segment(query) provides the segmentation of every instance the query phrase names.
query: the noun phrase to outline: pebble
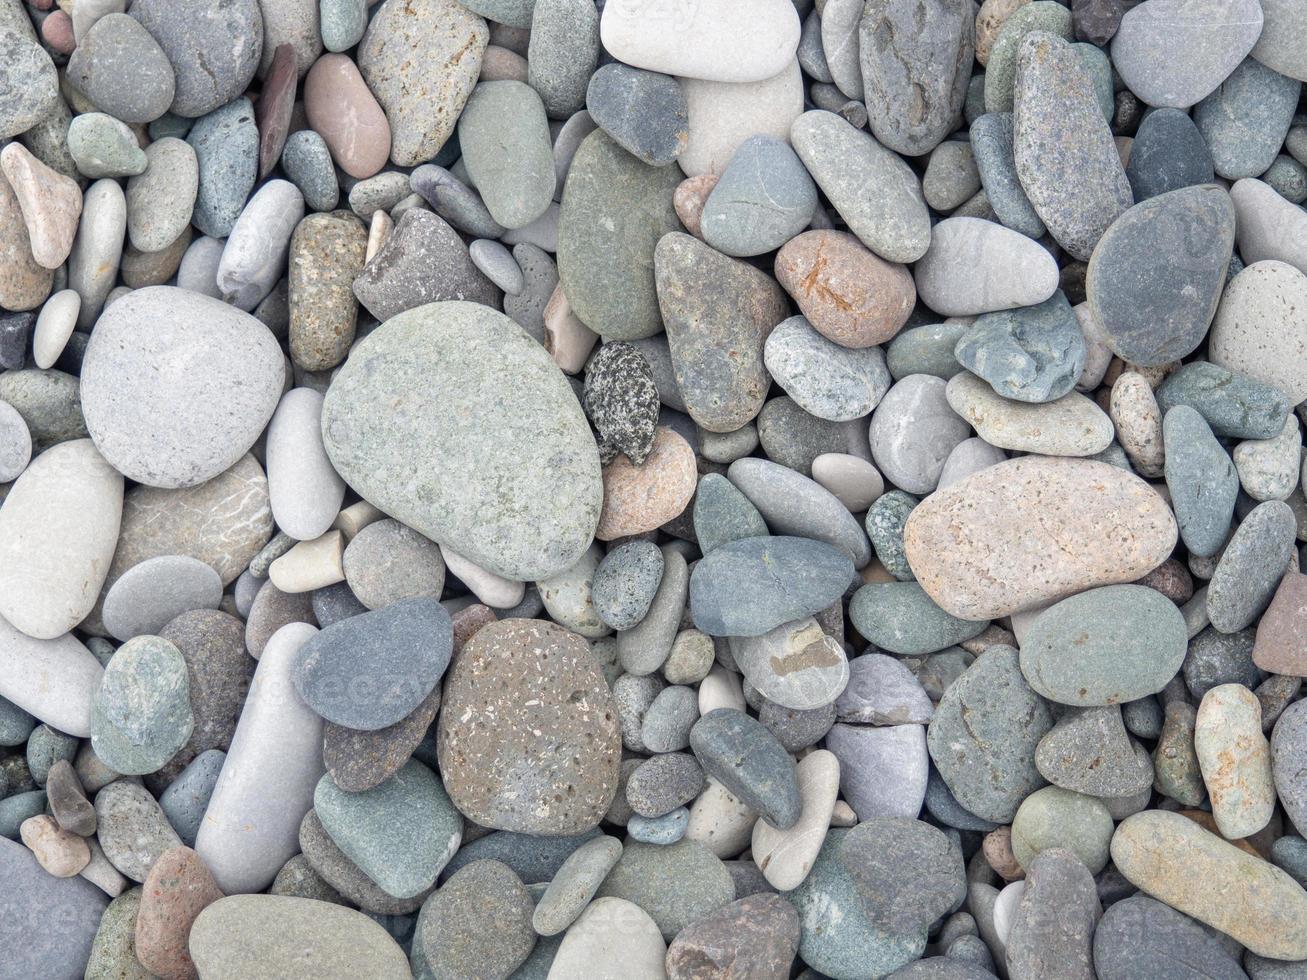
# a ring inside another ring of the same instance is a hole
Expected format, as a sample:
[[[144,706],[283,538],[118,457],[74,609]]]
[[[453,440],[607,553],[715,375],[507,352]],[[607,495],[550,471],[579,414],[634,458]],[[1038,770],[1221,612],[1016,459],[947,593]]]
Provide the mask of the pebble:
[[[1174,405],[1189,405],[1201,414],[1216,435],[1241,439],[1270,439],[1281,432],[1290,407],[1288,398],[1283,391],[1248,376],[1205,361],[1195,361],[1170,374],[1157,389],[1158,404],[1165,416]]]
[[[562,865],[537,903],[532,920],[532,926],[537,934],[545,937],[559,934],[572,925],[585,910],[604,879],[623,853],[622,843],[615,838],[601,835],[588,841],[572,853]]]
[[[1047,251],[1021,234],[990,221],[969,217],[953,217],[944,220],[933,229],[930,247],[916,266],[915,277],[921,300],[935,312],[947,316],[964,316],[1037,305],[1052,297],[1058,286],[1056,263]]]
[[[167,56],[144,26],[124,13],[114,12],[99,18],[79,40],[67,66],[68,82],[98,109],[126,123],[143,123],[156,119],[169,109],[174,100],[175,76]]]
[[[553,834],[579,833],[593,827],[607,809],[617,785],[619,753],[617,713],[599,669],[584,642],[559,628],[509,620],[487,626],[476,634],[452,669],[445,686],[445,710],[440,714],[439,751],[446,787],[459,810],[482,825],[517,831]],[[531,732],[543,725],[553,732],[549,744],[571,748],[567,756],[538,755],[544,747]],[[552,798],[559,784],[572,790],[557,809]],[[526,784],[519,780],[523,765],[540,767]],[[530,685],[534,695],[528,704],[518,698],[520,685]],[[549,674],[539,673],[540,658],[552,654]],[[539,677],[550,677],[552,692],[538,683]],[[517,793],[505,796],[505,778]]]
[[[147,0],[132,6],[131,14],[159,44],[171,65],[175,78],[175,94],[169,110],[186,118],[203,116],[242,94],[255,73],[263,49],[262,18],[257,0],[244,0],[230,5],[209,0],[185,18],[178,17],[165,1]]]
[[[771,702],[794,710],[809,710],[831,704],[844,689],[849,677],[848,665],[844,651],[836,639],[825,634],[816,620],[809,617],[782,625],[759,637],[730,638],[730,650],[736,665],[754,688]]]
[[[0,152],[0,167],[16,198],[26,226],[32,255],[38,265],[48,269],[58,269],[71,252],[82,207],[82,196],[77,182],[48,167],[18,143],[11,143]]]
[[[138,775],[156,772],[186,744],[193,730],[194,718],[191,709],[186,663],[175,645],[157,636],[137,636],[121,646],[108,664],[93,707],[91,743],[98,757],[114,770],[127,775]]]
[[[949,405],[945,397],[946,385],[940,378],[924,375],[910,375],[895,383],[881,400],[870,424],[870,440],[873,458],[878,469],[890,483],[909,493],[924,494],[934,490],[944,463],[953,448],[970,434],[970,428]]]
[[[739,146],[706,200],[700,221],[703,240],[725,254],[735,256],[759,255],[783,246],[807,227],[817,204],[816,186],[796,154],[784,140],[763,135],[751,137]]]
[[[670,428],[660,427],[656,430],[652,448],[643,465],[637,466],[621,453],[603,468],[604,503],[594,535],[599,540],[608,541],[627,536],[642,534],[668,523],[682,513],[690,503],[695,491],[696,468],[694,451],[684,439]]]
[[[1294,402],[1307,398],[1307,383],[1288,367],[1307,353],[1307,312],[1299,305],[1307,301],[1307,275],[1285,262],[1266,260],[1248,266],[1236,276],[1225,291],[1213,322],[1209,343],[1209,353],[1213,363],[1280,389]]]
[[[1248,855],[1179,814],[1148,810],[1125,819],[1114,834],[1111,847],[1113,863],[1132,884],[1173,908],[1228,935],[1257,955],[1280,959],[1300,959],[1307,956],[1307,894],[1288,875],[1264,860]],[[1179,848],[1188,856],[1182,863],[1173,859]]]
[[[1132,144],[1126,171],[1137,203],[1178,189],[1213,183],[1214,167],[1211,154],[1203,137],[1187,113],[1178,109],[1164,108],[1149,112],[1139,126]],[[1240,215],[1238,231],[1242,232],[1243,219]]]
[[[1044,781],[1035,765],[1035,747],[1054,724],[1050,712],[1021,675],[1017,652],[1009,647],[994,647],[979,657],[943,694],[926,733],[931,757],[952,794],[962,806],[979,817],[1002,822],[1012,820],[1021,801]]]
[[[1042,403],[1056,400],[1071,391],[1084,370],[1086,346],[1078,322],[1064,295],[1059,291],[1043,303],[1015,311],[983,314],[958,341],[954,355],[962,365],[984,379],[1003,397],[1026,402]]]
[[[666,30],[664,22],[678,13],[666,1],[646,11],[621,7],[605,8],[600,23],[600,35],[605,49],[618,60],[634,66],[673,75],[723,82],[753,82],[774,76],[793,59],[802,29],[796,12],[781,0],[769,0],[757,5],[731,0],[710,13],[698,8],[680,14],[686,18],[674,33]]]
[[[0,265],[0,302],[5,308],[20,311],[37,308],[51,291],[53,277],[51,271],[39,265],[34,259],[19,202],[7,179],[0,182],[0,248],[4,260]],[[22,368],[25,352],[26,336],[31,327],[30,320],[16,318],[9,321],[9,330],[14,332],[6,347],[15,347],[12,358],[18,368]]]
[[[1233,633],[1252,625],[1268,605],[1292,558],[1295,541],[1295,521],[1291,508],[1282,501],[1268,501],[1257,505],[1237,528],[1222,553],[1208,587],[1207,612],[1212,625],[1220,632]]]
[[[911,817],[877,815],[843,834],[838,853],[864,900],[867,917],[877,927],[896,934],[909,934],[925,928],[959,904],[965,895],[965,878],[961,852],[948,835],[934,827]]]
[[[759,636],[781,624],[822,611],[843,594],[853,576],[853,565],[846,553],[826,544],[801,537],[749,537],[721,544],[698,563],[690,578],[691,613],[696,627],[711,636]],[[766,578],[759,577],[766,568]]]
[[[1074,259],[1089,260],[1096,244],[1113,221],[1134,202],[1122,163],[1077,51],[1057,37],[1038,31],[1025,35],[1019,44],[1015,87],[1014,154],[1020,183],[1052,236]]]
[[[556,178],[544,106],[537,94],[524,82],[504,81],[479,83],[469,99],[457,126],[464,164],[493,218],[506,229],[524,228],[542,215],[552,200]]]
[[[813,109],[794,120],[790,135],[795,150],[827,198],[863,244],[888,262],[913,262],[926,253],[931,238],[928,214],[917,177],[898,156],[833,113]]]
[[[287,137],[281,156],[282,167],[289,179],[299,188],[305,199],[306,204],[311,211],[331,211],[339,202],[340,191],[333,165],[330,148],[321,135],[312,130],[301,130]]]
[[[783,321],[769,335],[764,346],[764,362],[769,373],[802,408],[820,418],[836,421],[846,421],[869,415],[889,388],[891,382],[882,351],[876,347],[852,350],[831,341],[816,331],[804,317],[796,316]]]
[[[105,855],[115,868],[132,881],[144,882],[159,857],[170,849],[182,844],[154,797],[144,787],[125,780],[118,780],[100,789],[95,797],[98,841]]]
[[[148,159],[129,127],[123,122],[103,113],[91,112],[74,117],[67,130],[68,149],[81,175],[93,180],[103,177],[137,176],[145,171]]]
[[[530,894],[510,868],[494,860],[478,860],[460,868],[423,907],[416,932],[414,960],[419,956],[428,975],[484,976],[510,976],[530,953],[536,938],[530,926],[532,904]]]
[[[753,419],[762,407],[769,387],[762,349],[768,334],[786,315],[785,295],[773,280],[744,262],[726,257],[686,233],[669,233],[660,240],[653,255],[658,298],[666,328],[676,380],[690,416],[705,430],[731,432]]]
[[[135,291],[98,322],[94,342],[87,348],[82,377],[83,409],[97,447],[120,472],[148,485],[171,488],[193,486],[218,475],[240,459],[270,418],[282,384],[281,356],[272,337],[257,320],[214,300],[170,287],[154,287]],[[162,378],[150,365],[159,357],[203,358],[208,370],[202,375]],[[245,396],[235,402],[227,389],[238,375]],[[194,320],[183,330],[176,320],[161,315],[165,309],[175,318],[181,311]]]
[[[1287,570],[1257,627],[1255,644],[1252,653],[1254,661],[1259,668],[1274,673],[1304,677],[1304,668],[1307,664],[1307,634],[1303,633],[1306,623],[1300,611],[1307,602],[1307,576]]]
[[[1192,554],[1205,557],[1215,555],[1226,539],[1233,514],[1239,481],[1231,460],[1200,413],[1188,405],[1180,404],[1167,411],[1163,424],[1165,444],[1165,473],[1172,504],[1184,543]]]
[[[879,473],[871,463],[859,457],[844,453],[827,453],[814,458],[811,469],[813,480],[829,491],[854,514],[865,510],[884,493],[884,482]]]
[[[1246,630],[1230,634],[1224,634],[1206,627],[1191,640],[1191,649],[1186,658],[1184,673],[1186,684],[1194,698],[1200,698],[1209,690],[1218,684],[1236,682],[1251,688],[1257,686],[1263,678],[1252,659],[1252,650],[1255,639],[1254,631]]]
[[[767,136],[788,142],[792,123],[804,110],[804,83],[798,60],[791,60],[773,75],[754,82],[724,82],[682,77],[678,80],[687,101],[689,140],[677,161],[683,172],[694,179],[721,174],[741,144],[752,137]]]
[[[646,761],[636,760],[638,764],[627,780],[622,792],[632,814],[647,818],[659,818],[694,800],[705,787],[704,772],[694,756],[680,752],[669,752],[655,755]]]
[[[258,135],[252,107],[247,99],[241,97],[197,120],[186,139],[195,154],[198,167],[198,188],[192,221],[203,233],[215,238],[223,238],[230,233],[254,184],[257,175]]]
[[[222,598],[222,582],[216,571],[202,562],[183,554],[150,558],[130,568],[107,589],[102,609],[102,621],[109,634],[122,641],[146,634],[158,634],[177,617],[193,610],[216,610]]]
[[[1095,931],[1094,944],[1094,967],[1102,977],[1116,980],[1135,975],[1152,975],[1169,970],[1176,961],[1182,960],[1208,976],[1237,978],[1242,971],[1237,960],[1219,939],[1189,917],[1146,895],[1137,894],[1107,907]]]
[[[225,760],[225,752],[219,749],[210,749],[197,755],[159,797],[159,804],[168,820],[186,846],[193,847],[206,809]]]
[[[799,914],[801,926],[799,954],[804,963],[827,976],[887,975],[921,956],[926,944],[926,927],[900,932],[881,929],[870,919],[863,895],[843,859],[845,838],[853,831],[833,828],[829,833],[806,880],[786,896]],[[827,927],[833,920],[840,923],[838,930]]]
[[[620,858],[600,887],[595,904],[611,898],[623,899],[639,906],[654,920],[664,940],[669,940],[679,934],[686,926],[734,900],[734,884],[724,864],[704,846],[692,840],[682,840],[670,845],[655,845],[631,841],[627,843]],[[586,921],[584,913],[578,923]]]
[[[280,868],[297,851],[300,820],[312,805],[313,791],[322,772],[322,720],[295,695],[292,680],[296,653],[318,631],[308,624],[294,623],[279,628],[262,652],[246,702],[196,840],[195,849],[211,870],[224,894],[261,890],[269,885]]]
[[[132,246],[144,252],[155,252],[166,248],[187,230],[197,199],[200,176],[197,153],[190,143],[171,137],[165,137],[150,144],[145,151],[147,166],[143,173],[130,179],[127,186],[127,230]]]
[[[1127,11],[1111,44],[1111,58],[1129,89],[1149,106],[1189,108],[1216,89],[1244,59],[1262,33],[1262,10],[1258,3],[1243,0],[1233,3],[1203,2],[1183,5],[1175,3]]]
[[[863,585],[850,601],[849,618],[858,631],[878,647],[900,655],[924,655],[954,646],[979,634],[987,624],[983,621],[974,622],[952,616],[937,606],[917,582],[881,582]]]
[[[33,337],[33,356],[37,367],[44,370],[53,367],[67,345],[75,329],[81,301],[75,290],[64,289],[49,298],[38,316]]]
[[[967,318],[957,318],[963,322],[948,321],[938,324],[930,324],[906,329],[892,340],[886,350],[886,361],[892,377],[898,380],[912,374],[927,374],[947,380],[963,370],[953,354],[956,344],[968,327]]]
[[[9,917],[1,936],[10,950],[7,968],[22,976],[74,977],[81,974],[91,952],[93,942],[107,902],[105,894],[88,882],[76,877],[61,879],[49,875],[26,848],[12,840],[0,840],[0,867],[14,894],[19,895],[34,909],[59,909],[61,926],[56,930],[25,929],[22,917]]]
[[[963,372],[949,380],[946,391],[947,403],[955,414],[976,430],[987,443],[1002,449],[1052,456],[1092,456],[1103,451],[1111,444],[1114,431],[1111,419],[1095,404],[1079,392],[1071,391],[1054,401],[1034,404],[1009,400],[996,393],[991,386],[970,373]]]
[[[765,522],[755,506],[722,474],[707,474],[700,480],[693,505],[694,526],[701,550],[705,555],[721,545],[732,541],[755,537],[765,537],[770,533]]]
[[[591,119],[620,145],[643,162],[653,166],[664,166],[674,161],[684,149],[688,141],[688,108],[685,95],[675,79],[667,75],[615,63],[603,66],[590,77],[585,102]]]
[[[51,812],[60,829],[81,837],[90,837],[95,833],[96,819],[93,807],[86,796],[79,778],[70,762],[60,759],[51,766],[46,776],[46,790]]]
[[[340,509],[345,489],[344,481],[333,470],[323,447],[320,422],[323,398],[318,392],[304,388],[295,388],[283,396],[269,423],[266,452],[270,503],[277,526],[298,540],[310,540],[324,534],[330,527]]]
[[[1021,186],[1016,169],[1014,150],[1013,116],[1011,112],[990,112],[976,118],[969,129],[970,144],[979,178],[989,204],[1001,224],[1023,235],[1034,238],[1043,237],[1045,226]]]
[[[573,0],[536,0],[531,18],[531,32],[527,52],[527,81],[540,95],[551,118],[566,118],[585,107],[587,85],[600,57],[599,12],[594,6]]]
[[[5,107],[0,113],[0,138],[7,139],[27,132],[54,111],[59,100],[58,77],[50,57],[36,42],[30,31],[30,23],[24,14],[18,22],[25,26],[22,31],[4,30],[0,39],[0,59],[6,66],[0,77],[0,101]]]
[[[1229,180],[1260,176],[1272,165],[1291,123],[1301,88],[1301,81],[1281,74],[1252,58],[1247,58],[1209,95],[1193,108],[1193,120],[1211,151],[1216,174]]]
[[[756,811],[774,827],[782,831],[793,827],[801,814],[801,800],[793,762],[772,735],[758,722],[742,712],[729,709],[717,709],[701,717],[691,732],[691,747],[704,770],[745,805]]]
[[[252,311],[275,287],[281,276],[293,230],[304,215],[304,199],[298,188],[288,181],[274,180],[268,182],[255,193],[241,213],[230,233],[217,272],[217,285],[223,300],[243,310]]]
[[[903,266],[890,263],[864,248],[851,234],[829,230],[811,230],[791,238],[777,253],[774,270],[779,284],[792,296],[812,328],[839,346],[860,349],[886,342],[895,336],[908,318],[916,296],[912,278]]]
[[[1047,33],[1070,42],[1073,36],[1073,17],[1065,7],[1045,2],[1039,2],[1011,11],[999,29],[989,52],[983,81],[984,109],[989,112],[1012,112],[1020,48],[1026,37],[1033,33]]]
[[[603,345],[587,364],[583,400],[584,409],[601,436],[600,452],[602,461],[608,462],[618,453],[624,453],[635,466],[642,466],[654,447],[659,414],[659,398],[652,369],[645,355],[635,346],[620,342],[610,342]]]
[[[84,838],[61,828],[51,816],[40,815],[29,818],[22,823],[20,830],[22,843],[30,849],[43,869],[55,878],[67,878],[75,876],[90,863],[90,850]]]
[[[668,980],[694,980],[708,974],[726,977],[752,977],[761,980],[786,980],[798,948],[800,933],[799,918],[793,906],[781,897],[764,893],[747,896],[718,909],[681,930],[668,948],[666,956]]]
[[[616,897],[601,897],[588,905],[564,935],[547,974],[560,979],[569,976],[590,975],[607,978],[630,974],[663,976],[667,947],[656,920],[638,904]]]
[[[869,820],[878,816],[914,817],[921,811],[926,791],[929,766],[925,727],[913,724],[878,727],[858,725],[835,724],[827,734],[826,745],[840,761],[840,792],[860,819]]]
[[[1153,769],[1148,753],[1129,738],[1123,723],[1119,706],[1074,709],[1062,715],[1051,731],[1041,739],[1035,755],[1036,766],[1043,777],[1058,786],[1088,795],[1116,799],[1141,793],[1152,783]]]
[[[383,927],[366,915],[332,903],[298,897],[242,894],[224,897],[211,904],[195,919],[190,933],[189,952],[201,976],[229,980],[265,969],[286,977],[310,975],[343,976],[364,974],[382,980],[397,980],[410,973],[404,952]]]
[[[1217,310],[1234,241],[1235,211],[1228,194],[1211,184],[1181,189],[1154,196],[1125,212],[1104,234],[1091,258],[1086,285],[1092,314],[1101,328],[1104,342],[1119,356],[1133,364],[1152,367],[1181,359],[1200,345]],[[1180,276],[1171,264],[1162,258],[1183,249],[1187,257]]]
[[[848,553],[856,568],[864,567],[871,557],[871,549],[858,523],[838,499],[813,481],[779,464],[764,460],[746,458],[733,462],[727,470],[728,478],[757,509],[770,528],[779,533],[825,542]]]
[[[648,611],[663,575],[664,561],[662,553],[653,543],[646,541],[633,541],[620,545],[608,553],[595,571],[591,589],[595,612],[603,622],[617,630],[630,629],[640,622]]]
[[[388,321],[337,374],[323,408],[323,433],[329,459],[348,484],[386,511],[494,573],[521,580],[539,578],[571,566],[587,545],[600,514],[601,486],[597,455],[579,404],[543,351],[506,317],[464,303],[428,307]],[[451,410],[417,395],[430,390],[457,392],[460,409],[485,419],[504,418],[499,445],[486,446],[471,430],[449,430],[427,424],[423,415]],[[477,508],[485,484],[523,508],[512,523],[485,529]],[[403,489],[390,475],[390,468],[412,469],[414,445],[422,445],[430,466],[418,485],[406,476]],[[398,390],[408,391],[417,415],[375,414],[370,404],[391,401]],[[475,456],[476,469],[458,489],[441,487],[441,474],[468,465]],[[384,378],[369,371],[369,358],[384,358],[389,368]],[[443,329],[436,335],[425,328],[431,315],[441,315]],[[501,397],[510,388],[523,400],[510,406]],[[550,469],[535,469],[530,459],[552,460]]]
[[[1252,692],[1239,684],[1223,684],[1213,688],[1204,695],[1197,711],[1194,746],[1219,832],[1228,840],[1246,837],[1261,830],[1271,819],[1275,803],[1275,787],[1272,776],[1270,746],[1262,733],[1261,707]]]
[[[597,615],[592,599],[592,582],[602,556],[602,550],[598,544],[593,544],[573,566],[551,577],[537,581],[538,593],[545,608],[557,623],[587,638],[596,639],[610,633],[609,628]]]
[[[1065,978],[1095,978],[1092,949],[1093,933],[1102,911],[1095,882],[1090,872],[1073,853],[1060,847],[1040,853],[1031,861],[1024,888],[1006,940],[1006,948],[1010,971],[1018,976],[1037,975],[1053,972]]]
[[[17,629],[38,640],[55,640],[80,623],[91,610],[119,535],[123,480],[87,439],[67,441],[42,452],[12,484],[0,515],[0,583],[0,615]]]
[[[223,897],[207,868],[192,849],[180,846],[161,855],[146,879],[136,919],[136,954],[142,965],[153,974],[163,977],[191,976],[195,971],[195,966],[187,949],[187,941],[195,919],[207,907]]]

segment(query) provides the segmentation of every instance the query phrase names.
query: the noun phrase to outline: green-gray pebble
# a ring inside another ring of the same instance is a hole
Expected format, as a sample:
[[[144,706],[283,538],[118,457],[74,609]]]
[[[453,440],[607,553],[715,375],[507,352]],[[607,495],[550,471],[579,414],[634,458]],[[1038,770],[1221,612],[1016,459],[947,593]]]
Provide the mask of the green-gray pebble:
[[[985,621],[962,620],[951,615],[938,606],[916,581],[865,584],[854,594],[849,607],[849,617],[858,632],[879,648],[901,655],[920,655],[932,653],[958,644],[981,633],[989,624]]]
[[[1165,454],[1164,474],[1182,539],[1192,555],[1203,557],[1214,555],[1226,539],[1239,489],[1239,479],[1233,463],[1201,414],[1189,405],[1179,404],[1166,411],[1163,421],[1163,434]]]
[[[104,113],[92,112],[74,116],[67,133],[68,149],[81,174],[89,178],[135,176],[144,172],[148,161],[130,128],[124,123]]]

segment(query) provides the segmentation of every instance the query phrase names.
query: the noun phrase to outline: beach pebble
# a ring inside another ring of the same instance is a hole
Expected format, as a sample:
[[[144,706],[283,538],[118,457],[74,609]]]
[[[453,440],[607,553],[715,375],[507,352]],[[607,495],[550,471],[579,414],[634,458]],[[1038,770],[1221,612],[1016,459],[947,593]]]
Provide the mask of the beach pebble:
[[[759,637],[740,637],[730,639],[731,654],[737,666],[752,686],[771,702],[789,709],[806,710],[828,706],[844,689],[850,675],[845,653],[836,640],[823,632],[817,621],[809,617],[780,626]]]
[[[105,629],[114,637],[124,641],[145,634],[157,634],[177,617],[193,610],[216,610],[222,598],[222,582],[216,571],[202,562],[185,555],[170,555],[147,559],[127,570],[106,592],[101,614]]]
[[[1216,174],[1229,180],[1260,176],[1272,165],[1289,127],[1301,88],[1300,80],[1283,75],[1251,57],[1241,62],[1219,87],[1193,108],[1194,122],[1211,151]]]
[[[787,142],[768,136],[754,136],[740,145],[707,199],[700,220],[703,240],[727,255],[742,256],[762,254],[785,244],[808,225],[817,203],[816,185]]]
[[[119,11],[99,18],[80,39],[68,63],[68,81],[98,109],[126,123],[144,123],[159,118],[174,102],[175,75],[167,56],[155,39],[138,21]]]
[[[771,76],[752,82],[710,81],[682,76],[678,80],[686,99],[688,114],[688,142],[677,161],[683,172],[692,178],[705,178],[721,174],[739,147],[751,137],[764,136],[788,142],[791,124],[804,110],[804,80],[798,62],[792,59]],[[712,189],[708,184],[704,196]]]
[[[928,493],[934,490],[944,463],[953,448],[968,436],[970,431],[966,423],[950,406],[945,396],[946,386],[941,379],[925,375],[911,375],[895,383],[884,396],[872,417],[870,428],[870,440],[873,458],[878,469],[890,483],[910,493]]]
[[[922,301],[937,313],[946,316],[962,316],[1035,305],[1049,299],[1057,289],[1056,263],[1046,250],[1023,235],[992,222],[970,217],[951,217],[933,228],[930,247],[915,267],[915,281]]]
[[[840,793],[860,819],[869,820],[879,816],[914,817],[921,811],[927,787],[929,764],[925,727],[916,724],[881,726],[835,724],[827,734],[826,745],[840,762]]]
[[[1208,587],[1207,612],[1212,625],[1221,632],[1233,633],[1252,625],[1267,606],[1291,560],[1295,542],[1295,520],[1290,507],[1282,501],[1267,501],[1256,506],[1237,528],[1222,552]]]
[[[223,238],[230,233],[256,180],[258,160],[258,133],[251,104],[246,98],[238,98],[198,119],[185,139],[194,151],[198,166],[199,180],[192,220],[196,227],[210,237]]]

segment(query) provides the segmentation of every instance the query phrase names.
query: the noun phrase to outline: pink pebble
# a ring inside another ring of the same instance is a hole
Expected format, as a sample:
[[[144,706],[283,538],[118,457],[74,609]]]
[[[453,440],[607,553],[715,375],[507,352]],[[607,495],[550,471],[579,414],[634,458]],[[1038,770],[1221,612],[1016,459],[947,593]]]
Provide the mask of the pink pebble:
[[[65,55],[71,55],[76,46],[71,18],[68,14],[58,9],[45,18],[41,25],[42,38],[49,47],[58,52]]]

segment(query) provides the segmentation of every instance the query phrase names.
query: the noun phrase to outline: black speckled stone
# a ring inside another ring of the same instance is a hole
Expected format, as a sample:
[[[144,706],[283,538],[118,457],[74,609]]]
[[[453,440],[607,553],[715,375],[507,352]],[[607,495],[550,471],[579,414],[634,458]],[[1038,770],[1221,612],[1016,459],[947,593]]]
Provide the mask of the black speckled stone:
[[[619,453],[625,453],[636,466],[642,465],[652,449],[659,416],[660,403],[651,367],[641,352],[629,343],[616,342],[603,345],[590,360],[586,373],[583,401],[587,416],[598,431],[601,460],[607,464]]]

